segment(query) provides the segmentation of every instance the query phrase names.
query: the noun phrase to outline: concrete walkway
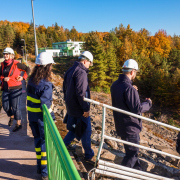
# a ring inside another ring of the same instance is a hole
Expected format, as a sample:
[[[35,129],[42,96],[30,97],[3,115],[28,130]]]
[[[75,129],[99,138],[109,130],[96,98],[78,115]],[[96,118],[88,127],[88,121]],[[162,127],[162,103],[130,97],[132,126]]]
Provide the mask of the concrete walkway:
[[[41,175],[36,174],[36,156],[34,146],[34,142],[32,134],[27,122],[26,101],[26,93],[24,90],[21,99],[22,123],[22,127],[23,127],[20,131],[16,132],[11,132],[14,127],[16,122],[14,120],[14,123],[12,127],[7,126],[9,119],[6,114],[3,110],[1,110],[0,117],[0,180],[41,180]]]

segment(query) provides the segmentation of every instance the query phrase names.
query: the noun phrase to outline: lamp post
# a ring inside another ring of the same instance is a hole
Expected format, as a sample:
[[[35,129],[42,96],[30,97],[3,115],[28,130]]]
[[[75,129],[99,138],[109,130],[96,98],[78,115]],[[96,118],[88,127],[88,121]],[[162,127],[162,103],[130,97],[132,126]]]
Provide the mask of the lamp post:
[[[27,64],[27,60],[26,51],[26,46],[25,39],[21,39],[21,41],[24,41],[25,49],[25,58]],[[24,56],[24,55],[23,54],[23,56]]]
[[[28,56],[28,51],[27,49],[26,58],[27,60],[28,58],[29,54]],[[27,62],[27,61],[26,60],[26,62]]]
[[[20,46],[23,48],[21,49],[23,53],[23,60],[24,58],[24,46]],[[22,62],[22,61],[21,60],[21,62]]]
[[[34,27],[34,31],[35,45],[35,54],[37,58],[38,52],[38,48],[36,39],[36,35],[35,24],[34,15],[33,4],[33,0],[31,0],[32,9],[33,23]]]

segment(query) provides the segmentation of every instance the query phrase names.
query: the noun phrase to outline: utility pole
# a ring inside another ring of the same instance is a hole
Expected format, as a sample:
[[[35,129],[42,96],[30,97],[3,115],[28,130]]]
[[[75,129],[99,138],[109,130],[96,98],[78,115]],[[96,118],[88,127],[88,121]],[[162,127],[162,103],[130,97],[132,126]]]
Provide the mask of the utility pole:
[[[33,4],[33,0],[31,0],[32,9],[33,23],[34,27],[34,31],[35,45],[35,55],[37,58],[38,54],[38,49],[36,37],[36,33],[35,24],[34,15]]]

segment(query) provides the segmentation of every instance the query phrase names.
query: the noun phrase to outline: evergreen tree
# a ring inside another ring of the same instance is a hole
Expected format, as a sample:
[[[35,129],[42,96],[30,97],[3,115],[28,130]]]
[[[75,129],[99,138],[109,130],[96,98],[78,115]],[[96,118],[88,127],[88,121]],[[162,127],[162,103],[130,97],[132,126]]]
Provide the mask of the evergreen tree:
[[[168,60],[170,64],[171,62],[171,67],[173,71],[174,68],[174,71],[177,67],[178,68],[180,69],[180,50],[176,49],[172,49],[169,55]]]
[[[121,64],[120,57],[120,49],[122,45],[122,44],[121,40],[117,37],[114,31],[112,31],[108,34],[109,35],[105,37],[105,41],[107,42],[108,45],[108,43],[113,45],[114,49],[113,48],[113,53],[115,53],[116,59],[116,61],[114,62],[116,66],[116,71],[115,73],[119,74],[120,72],[120,70],[122,66],[123,62]],[[114,56],[113,54],[112,56]]]
[[[107,76],[109,84],[110,85],[116,80],[117,80],[119,73],[118,69],[119,71],[119,69],[117,61],[116,53],[114,52],[116,52],[114,47],[113,44],[109,43],[108,44],[106,52],[107,66]]]
[[[2,54],[4,46],[3,47],[4,42],[3,41],[3,36],[2,38],[3,34],[3,30],[0,26],[0,54]]]
[[[106,82],[107,76],[106,77],[107,66],[107,62],[105,59],[105,54],[103,46],[100,42],[100,40],[97,33],[95,32],[90,32],[86,40],[84,46],[85,44],[85,49],[89,51],[93,54],[94,59],[93,62],[93,66],[91,69],[89,74],[90,78],[90,82],[91,82],[93,86],[104,87],[108,86],[107,85],[107,80]]]
[[[34,34],[34,30],[33,23],[31,23],[26,34],[26,39],[27,37],[26,44],[26,48],[27,48],[29,53],[35,54],[35,43]]]
[[[15,34],[13,29],[11,25],[8,23],[7,25],[3,27],[4,31],[3,36],[4,42],[4,46],[13,47],[14,40],[15,38]]]
[[[46,37],[45,33],[40,34],[37,30],[37,38],[38,48],[47,47],[47,44]]]
[[[73,41],[77,41],[78,39],[78,33],[74,26],[73,26],[71,30],[69,32],[69,38]]]
[[[174,48],[175,48],[179,50],[180,50],[180,36],[174,35],[172,39]]]

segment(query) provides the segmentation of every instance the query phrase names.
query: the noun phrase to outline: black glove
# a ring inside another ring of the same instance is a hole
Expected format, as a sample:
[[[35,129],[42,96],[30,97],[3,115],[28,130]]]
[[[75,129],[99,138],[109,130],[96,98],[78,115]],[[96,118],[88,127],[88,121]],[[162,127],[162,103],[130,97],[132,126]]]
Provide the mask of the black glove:
[[[176,147],[176,151],[180,154],[180,131],[177,137]]]
[[[67,124],[68,116],[67,112],[66,114],[63,121],[64,124]]]

